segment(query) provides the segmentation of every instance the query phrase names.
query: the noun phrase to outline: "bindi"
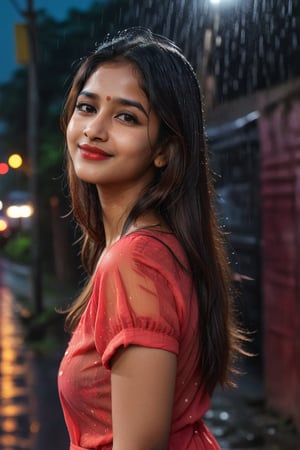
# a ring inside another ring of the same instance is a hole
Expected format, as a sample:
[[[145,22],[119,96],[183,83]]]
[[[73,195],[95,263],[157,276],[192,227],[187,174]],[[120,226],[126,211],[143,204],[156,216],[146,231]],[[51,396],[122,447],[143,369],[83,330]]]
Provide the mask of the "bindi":
[[[110,101],[111,100],[111,96],[107,95],[109,96],[106,96],[106,101]]]

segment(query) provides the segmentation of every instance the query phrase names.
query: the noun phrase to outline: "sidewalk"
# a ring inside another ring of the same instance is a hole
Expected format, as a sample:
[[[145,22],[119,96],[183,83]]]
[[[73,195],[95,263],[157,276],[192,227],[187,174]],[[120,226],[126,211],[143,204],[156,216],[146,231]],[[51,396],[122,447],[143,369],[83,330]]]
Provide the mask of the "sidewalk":
[[[244,370],[245,375],[239,376],[237,380],[238,388],[223,392],[219,387],[215,393],[212,400],[212,406],[206,415],[205,421],[212,431],[221,446],[222,450],[300,450],[300,435],[289,421],[277,415],[265,406],[264,391],[262,376],[260,369],[254,360],[250,360]]]

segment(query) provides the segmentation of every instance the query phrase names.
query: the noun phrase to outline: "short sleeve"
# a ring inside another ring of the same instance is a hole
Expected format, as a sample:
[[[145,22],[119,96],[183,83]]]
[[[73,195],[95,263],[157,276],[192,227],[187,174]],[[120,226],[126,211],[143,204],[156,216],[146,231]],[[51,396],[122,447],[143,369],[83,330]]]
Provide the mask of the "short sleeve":
[[[166,350],[178,354],[180,337],[180,324],[177,301],[174,288],[177,280],[176,272],[178,268],[175,263],[175,258],[164,244],[143,236],[135,239],[125,239],[114,245],[106,255],[97,271],[91,300],[94,304],[95,338],[96,347],[102,358],[103,365],[109,370],[111,359],[119,347],[123,346],[136,345]]]

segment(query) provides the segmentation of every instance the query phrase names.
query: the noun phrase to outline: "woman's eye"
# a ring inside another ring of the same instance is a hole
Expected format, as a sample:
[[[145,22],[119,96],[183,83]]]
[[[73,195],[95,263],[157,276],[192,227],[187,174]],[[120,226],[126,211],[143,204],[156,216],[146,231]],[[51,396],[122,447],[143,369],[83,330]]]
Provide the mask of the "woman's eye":
[[[123,121],[130,124],[137,124],[138,122],[138,121],[135,116],[132,115],[128,113],[121,113],[116,117],[122,121]]]
[[[87,113],[91,113],[95,111],[95,108],[92,106],[86,103],[78,103],[76,106],[76,110]]]

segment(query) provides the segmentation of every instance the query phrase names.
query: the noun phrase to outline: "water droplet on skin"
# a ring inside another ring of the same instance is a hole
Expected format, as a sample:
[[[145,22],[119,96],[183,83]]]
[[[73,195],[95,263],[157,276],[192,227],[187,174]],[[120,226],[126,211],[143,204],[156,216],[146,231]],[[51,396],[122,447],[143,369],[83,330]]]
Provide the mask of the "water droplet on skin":
[[[62,376],[63,375],[63,371],[61,371],[63,370],[59,371],[59,376]]]
[[[187,403],[189,401],[188,398],[185,398],[184,402],[185,401]]]

